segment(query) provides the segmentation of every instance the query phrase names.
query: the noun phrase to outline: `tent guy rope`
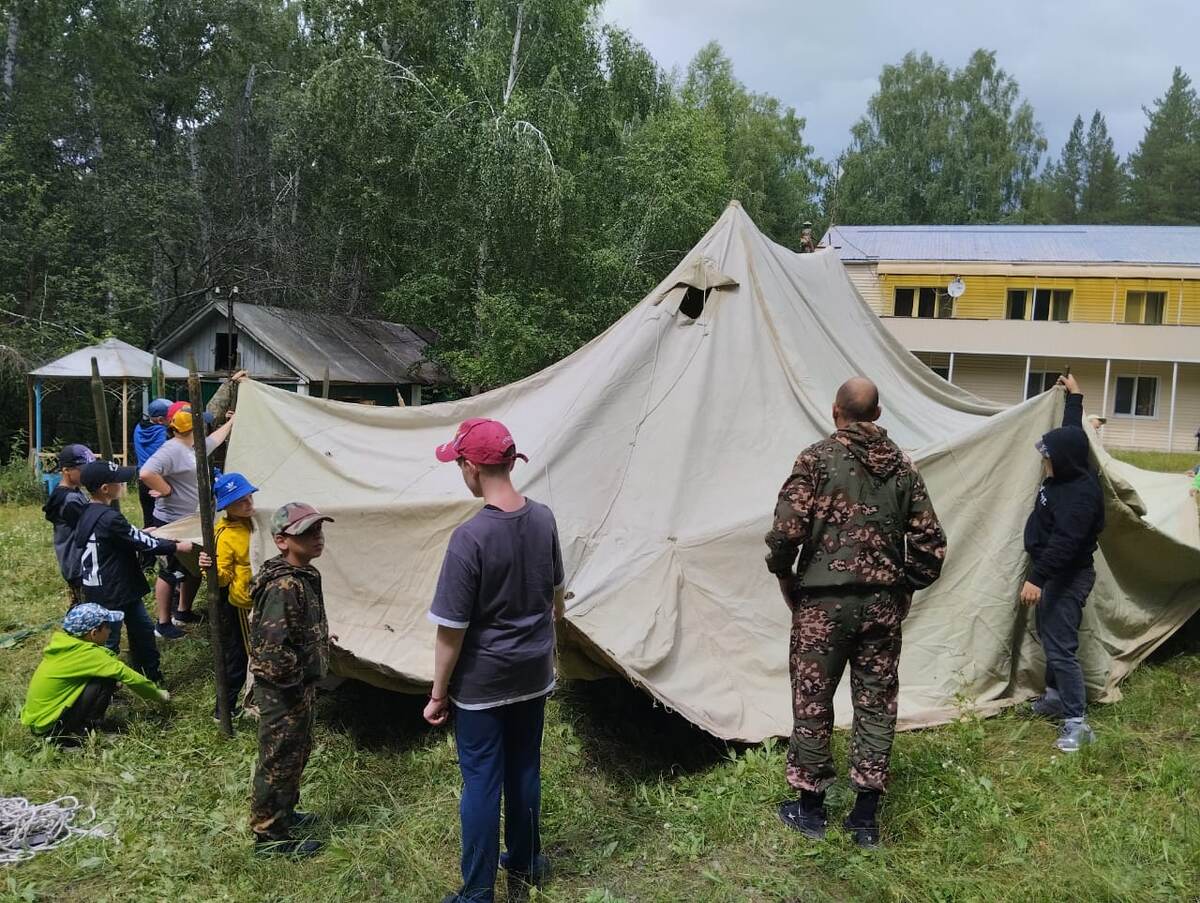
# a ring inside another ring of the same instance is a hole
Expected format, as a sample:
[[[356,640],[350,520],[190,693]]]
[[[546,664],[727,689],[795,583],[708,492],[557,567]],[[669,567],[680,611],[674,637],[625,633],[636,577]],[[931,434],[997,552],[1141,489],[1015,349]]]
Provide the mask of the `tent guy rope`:
[[[0,863],[8,864],[27,860],[42,852],[58,847],[74,838],[85,837],[109,838],[114,830],[106,824],[94,824],[97,815],[94,806],[82,804],[76,797],[67,795],[43,804],[34,804],[22,797],[0,797]]]

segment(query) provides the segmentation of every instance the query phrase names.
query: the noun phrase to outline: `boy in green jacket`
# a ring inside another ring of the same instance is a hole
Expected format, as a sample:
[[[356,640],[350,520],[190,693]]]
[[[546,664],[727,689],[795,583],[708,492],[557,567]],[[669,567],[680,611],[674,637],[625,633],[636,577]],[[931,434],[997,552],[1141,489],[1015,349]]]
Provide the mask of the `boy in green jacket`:
[[[169,703],[169,693],[126,665],[105,645],[111,632],[111,624],[120,622],[125,616],[121,610],[110,610],[96,603],[85,603],[73,607],[64,618],[61,631],[54,633],[31,680],[20,719],[35,735],[46,736],[63,745],[76,745],[84,733],[101,722],[119,682],[147,700]]]

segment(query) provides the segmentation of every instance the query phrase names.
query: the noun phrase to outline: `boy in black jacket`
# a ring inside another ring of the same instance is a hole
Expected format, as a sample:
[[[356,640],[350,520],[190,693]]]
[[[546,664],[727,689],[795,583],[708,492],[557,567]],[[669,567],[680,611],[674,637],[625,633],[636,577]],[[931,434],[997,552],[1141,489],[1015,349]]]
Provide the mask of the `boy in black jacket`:
[[[1082,427],[1083,398],[1075,378],[1067,374],[1058,381],[1068,394],[1062,427],[1046,433],[1038,444],[1046,476],[1024,530],[1024,545],[1031,558],[1031,570],[1019,596],[1023,604],[1037,607],[1037,627],[1046,657],[1046,693],[1033,704],[1035,713],[1064,720],[1056,746],[1063,752],[1072,753],[1096,739],[1085,718],[1086,693],[1082,670],[1077,657],[1079,631],[1083,609],[1095,581],[1093,555],[1105,523],[1103,494],[1097,476],[1090,470],[1088,438]]]
[[[79,559],[71,553],[75,527],[80,515],[90,502],[81,487],[81,468],[96,458],[86,446],[77,444],[63,446],[59,454],[60,481],[43,507],[46,520],[53,525],[53,544],[60,571],[69,589],[71,605],[79,602]]]
[[[124,612],[124,623],[128,626],[133,667],[161,687],[160,657],[155,643],[154,626],[142,600],[149,590],[139,559],[139,552],[165,556],[192,550],[191,542],[156,538],[132,526],[112,503],[124,496],[129,482],[137,476],[136,468],[118,466],[110,461],[96,460],[82,467],[81,477],[92,498],[92,503],[80,514],[75,531],[73,551],[80,561],[81,600]],[[115,652],[120,652],[120,623],[116,623],[106,644]]]

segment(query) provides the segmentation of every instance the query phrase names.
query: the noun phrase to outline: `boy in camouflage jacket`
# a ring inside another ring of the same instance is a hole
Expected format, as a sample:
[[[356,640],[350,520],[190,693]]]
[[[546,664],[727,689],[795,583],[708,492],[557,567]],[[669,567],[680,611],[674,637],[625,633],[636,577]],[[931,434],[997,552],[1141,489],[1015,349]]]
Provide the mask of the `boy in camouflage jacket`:
[[[794,731],[789,745],[787,779],[801,799],[782,805],[779,815],[787,825],[815,839],[825,835],[824,792],[837,776],[830,749],[834,717],[833,697],[847,662],[850,666],[854,720],[849,750],[851,782],[859,793],[854,809],[844,824],[860,846],[875,846],[880,842],[876,814],[880,794],[885,790],[897,711],[901,623],[908,611],[913,591],[930,585],[940,576],[947,542],[921,477],[899,447],[874,422],[881,416],[876,385],[860,376],[841,386],[833,410],[836,433],[802,451],[779,495],[772,529],[766,536],[768,569],[777,577],[793,618],[789,661],[794,709]]]
[[[281,555],[266,561],[251,586],[252,612],[250,619],[249,657],[259,711],[259,756],[254,775],[250,825],[256,839],[256,852],[290,855],[312,855],[322,847],[316,840],[293,840],[290,828],[313,826],[317,820],[313,814],[297,812],[301,777],[311,750],[316,684],[328,674],[329,636],[319,573],[310,563],[324,551],[323,523],[332,520],[306,504],[292,502],[277,510],[271,520],[272,535]]]

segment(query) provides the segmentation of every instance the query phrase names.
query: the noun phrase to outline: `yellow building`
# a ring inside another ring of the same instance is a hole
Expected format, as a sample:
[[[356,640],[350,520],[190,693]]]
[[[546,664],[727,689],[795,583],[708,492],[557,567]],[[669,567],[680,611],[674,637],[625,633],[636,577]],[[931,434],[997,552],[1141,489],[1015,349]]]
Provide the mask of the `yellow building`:
[[[895,336],[938,374],[971,392],[1004,403],[1015,403],[1049,388],[1066,368],[1079,379],[1088,414],[1108,418],[1100,431],[1106,446],[1181,451],[1200,449],[1200,227],[1106,226],[837,226],[822,241],[839,254],[854,285]]]

